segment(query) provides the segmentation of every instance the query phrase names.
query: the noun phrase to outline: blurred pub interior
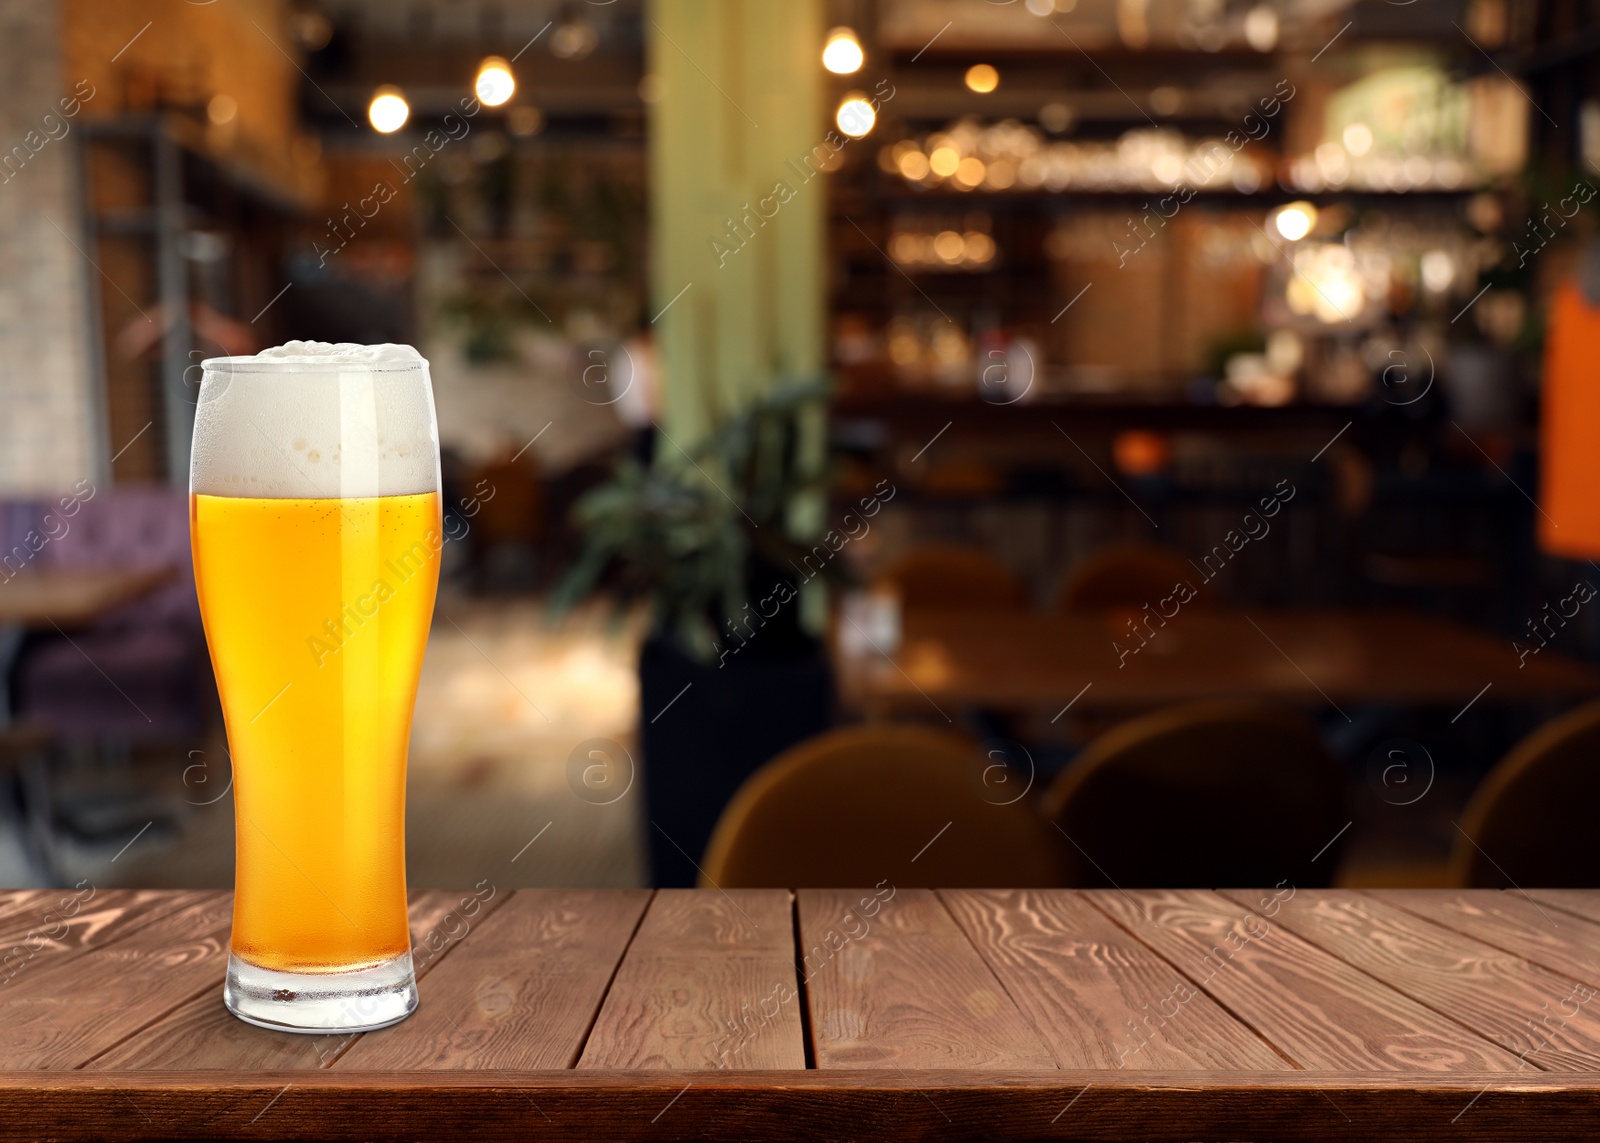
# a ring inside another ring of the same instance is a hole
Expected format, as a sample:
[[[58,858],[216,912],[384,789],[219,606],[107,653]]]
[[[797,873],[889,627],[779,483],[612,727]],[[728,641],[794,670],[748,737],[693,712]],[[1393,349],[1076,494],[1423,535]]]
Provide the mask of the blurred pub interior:
[[[0,884],[231,885],[230,766],[188,568],[186,481],[200,360],[298,340],[414,343],[431,363],[443,459],[445,570],[413,728],[407,841],[413,886],[857,883],[1046,884],[1594,884],[1597,859],[1579,814],[1597,788],[1600,547],[1600,10],[1583,0],[459,0],[5,1],[0,134],[0,667]],[[93,600],[50,588],[67,572],[106,573]]]

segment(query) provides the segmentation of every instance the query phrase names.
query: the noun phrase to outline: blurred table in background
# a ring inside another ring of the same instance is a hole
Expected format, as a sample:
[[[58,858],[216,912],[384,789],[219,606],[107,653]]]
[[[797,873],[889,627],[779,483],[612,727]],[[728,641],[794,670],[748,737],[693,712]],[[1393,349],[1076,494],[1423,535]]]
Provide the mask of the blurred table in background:
[[[1510,642],[1438,617],[1394,610],[1197,610],[1182,610],[1153,633],[1132,610],[1070,615],[978,610],[909,610],[902,618],[902,639],[891,655],[886,648],[852,656],[835,648],[834,663],[841,697],[849,706],[874,714],[916,714],[935,707],[947,715],[962,707],[1013,712],[1122,712],[1206,698],[1256,698],[1305,706],[1370,704],[1465,705],[1474,702],[1548,702],[1600,695],[1600,672],[1547,650],[1521,660]]]
[[[0,585],[0,625],[41,628],[56,624],[63,626],[81,626],[120,605],[139,597],[173,577],[174,569],[166,567],[84,571],[47,569],[27,571]]]
[[[85,570],[30,569],[0,584],[0,728],[10,723],[10,675],[24,634],[31,629],[80,627],[145,594],[172,578],[176,571],[170,567]]]

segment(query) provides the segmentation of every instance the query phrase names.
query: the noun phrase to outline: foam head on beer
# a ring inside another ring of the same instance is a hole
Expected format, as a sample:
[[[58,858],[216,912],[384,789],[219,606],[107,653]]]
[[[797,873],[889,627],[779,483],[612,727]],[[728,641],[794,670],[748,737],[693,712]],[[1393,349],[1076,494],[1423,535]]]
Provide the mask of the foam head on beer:
[[[204,495],[279,498],[341,498],[413,494],[436,491],[439,487],[437,435],[427,361],[411,346],[292,341],[253,355],[204,360],[192,456],[191,491]]]
[[[300,986],[266,974],[380,972],[410,981],[404,866],[405,771],[412,709],[433,610],[442,545],[437,433],[427,362],[409,346],[293,342],[250,356],[206,360],[197,407],[191,469],[191,520],[197,591],[227,726],[237,821],[236,891],[227,1000],[236,1014],[270,1023],[323,1017],[273,1015]]]

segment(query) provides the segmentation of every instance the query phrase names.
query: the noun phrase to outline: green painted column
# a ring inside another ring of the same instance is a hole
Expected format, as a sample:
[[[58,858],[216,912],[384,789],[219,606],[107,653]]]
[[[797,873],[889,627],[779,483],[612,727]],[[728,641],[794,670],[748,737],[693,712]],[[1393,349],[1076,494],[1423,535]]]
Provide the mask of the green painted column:
[[[828,152],[821,49],[824,32],[821,0],[650,0],[647,19],[648,66],[661,91],[651,113],[652,315],[665,311],[654,324],[663,370],[661,426],[676,445],[689,450],[716,424],[782,378],[815,377],[824,363],[824,178],[816,169]]]

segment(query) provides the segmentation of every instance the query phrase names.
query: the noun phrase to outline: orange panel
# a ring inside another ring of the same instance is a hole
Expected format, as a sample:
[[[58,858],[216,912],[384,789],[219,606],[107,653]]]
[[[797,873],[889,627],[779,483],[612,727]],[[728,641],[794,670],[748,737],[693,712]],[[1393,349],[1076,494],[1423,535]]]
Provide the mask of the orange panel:
[[[1555,293],[1548,326],[1542,408],[1539,543],[1546,552],[1573,558],[1600,558],[1600,307],[1590,306],[1573,281],[1568,280]]]

